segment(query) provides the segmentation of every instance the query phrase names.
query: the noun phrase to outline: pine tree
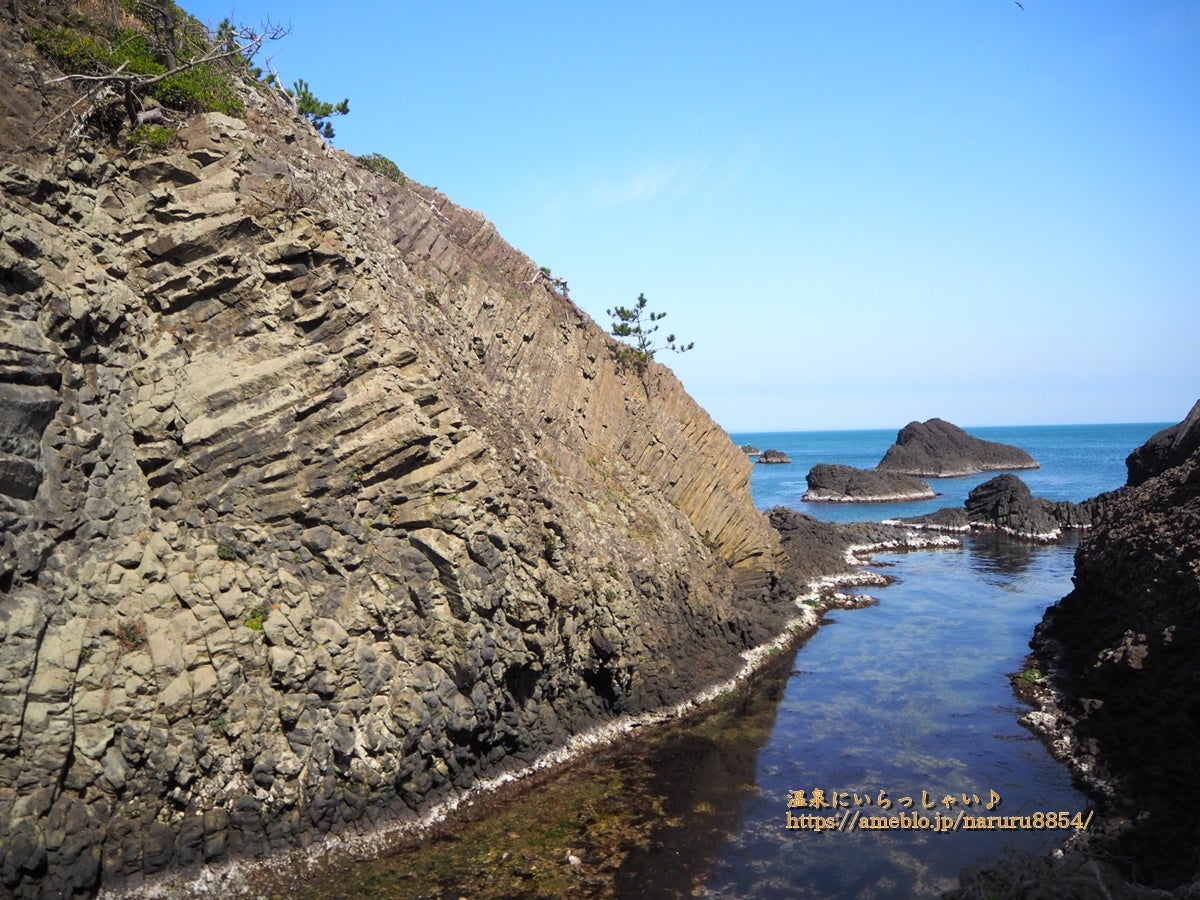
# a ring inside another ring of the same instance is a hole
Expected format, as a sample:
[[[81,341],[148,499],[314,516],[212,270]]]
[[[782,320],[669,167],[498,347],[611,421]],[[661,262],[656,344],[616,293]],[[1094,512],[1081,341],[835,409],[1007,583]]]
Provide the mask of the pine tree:
[[[335,105],[318,99],[312,92],[307,82],[299,78],[295,83],[291,93],[296,100],[297,111],[310,120],[320,133],[327,139],[333,139],[335,130],[327,120],[330,116],[345,115],[349,113],[348,98]]]
[[[632,346],[622,353],[623,357],[632,360],[639,368],[643,368],[661,350],[667,349],[679,353],[685,352],[694,348],[694,341],[684,345],[676,343],[675,334],[668,334],[662,347],[656,344],[653,336],[659,329],[658,322],[665,318],[667,313],[658,313],[647,310],[648,301],[642,293],[632,308],[620,307],[606,311],[613,320],[611,332],[616,337],[628,339]]]

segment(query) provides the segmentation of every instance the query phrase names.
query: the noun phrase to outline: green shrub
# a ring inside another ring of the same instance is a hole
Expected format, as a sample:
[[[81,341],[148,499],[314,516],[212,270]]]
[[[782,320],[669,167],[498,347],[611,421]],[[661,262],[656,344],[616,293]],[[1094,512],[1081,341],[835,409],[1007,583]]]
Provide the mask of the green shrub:
[[[234,90],[228,78],[210,65],[201,65],[170,76],[151,87],[150,94],[168,107],[191,113],[209,111],[215,111],[239,118],[245,115],[244,103]]]
[[[218,547],[217,554],[219,559],[227,561],[231,561],[237,559],[237,553],[236,548],[229,544],[220,544]]]
[[[34,45],[46,57],[52,61],[64,72],[70,74],[99,74],[114,70],[120,62],[106,42],[67,28],[48,29],[34,28],[29,30]]]
[[[245,623],[248,628],[255,631],[262,631],[264,622],[267,615],[267,610],[265,606],[260,604],[249,610]]]
[[[121,67],[121,74],[152,76],[161,75],[167,71],[166,58],[151,36],[139,31],[124,28],[112,42],[98,34],[91,34],[64,27],[53,29],[31,29],[31,36],[37,49],[67,74],[90,75],[109,75]],[[216,111],[240,118],[245,116],[245,105],[235,90],[230,76],[220,65],[211,63],[196,66],[168,77],[150,86],[134,90],[157,98],[165,107],[189,113]],[[185,33],[180,49],[193,58],[207,52],[208,48],[194,33],[195,29]]]
[[[407,184],[407,180],[395,162],[379,153],[373,153],[358,157],[358,162],[366,168],[371,171],[401,185]]]
[[[146,643],[147,637],[146,626],[142,619],[122,622],[117,628],[115,634],[118,643],[122,650],[131,651],[139,649]]]
[[[157,125],[143,124],[132,129],[128,137],[130,145],[136,147],[143,147],[149,150],[160,152],[167,150],[174,142],[177,137],[177,132],[172,129]]]

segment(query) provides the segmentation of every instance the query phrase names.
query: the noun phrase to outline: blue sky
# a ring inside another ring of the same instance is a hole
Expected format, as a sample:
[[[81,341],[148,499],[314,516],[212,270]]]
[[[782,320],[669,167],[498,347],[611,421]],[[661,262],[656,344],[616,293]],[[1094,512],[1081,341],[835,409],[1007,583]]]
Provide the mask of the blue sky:
[[[732,431],[891,427],[934,416],[969,425],[1179,420],[1200,395],[1200,7],[1194,0],[1022,0],[948,0],[725,3],[678,2],[237,2],[184,2],[201,21],[290,22],[292,34],[263,52],[288,84],[303,77],[323,100],[350,99],[351,115],[335,121],[335,145],[356,154],[380,152],[409,176],[488,216],[511,243],[570,282],[572,299],[607,328],[606,310],[643,294],[693,352],[664,359],[717,421]]]

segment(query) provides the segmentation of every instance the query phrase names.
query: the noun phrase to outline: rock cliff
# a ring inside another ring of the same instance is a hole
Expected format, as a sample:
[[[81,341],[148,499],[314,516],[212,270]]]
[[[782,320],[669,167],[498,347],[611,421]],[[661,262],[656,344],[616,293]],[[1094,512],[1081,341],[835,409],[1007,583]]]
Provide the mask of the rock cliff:
[[[1193,814],[1200,792],[1194,776],[1200,768],[1200,625],[1196,612],[1200,607],[1200,427],[1195,406],[1184,423],[1156,436],[1129,458],[1130,483],[1110,498],[1104,516],[1077,550],[1073,592],[1047,611],[1032,643],[1039,666],[1048,673],[1054,696],[1046,702],[1051,714],[1035,714],[1033,723],[1049,727],[1057,748],[1071,760],[1080,776],[1109,795],[1098,853],[1120,864],[1126,875],[1153,885],[1171,887],[1200,878],[1200,837]],[[1167,447],[1192,447],[1189,453],[1162,452]]]
[[[618,714],[672,703],[738,669],[743,651],[774,636],[795,609],[776,589],[787,555],[748,493],[751,463],[661,365],[630,372],[615,342],[561,294],[481,216],[420,185],[378,177],[327,144],[274,93],[244,86],[245,120],[208,112],[179,121],[177,142],[162,153],[132,148],[93,128],[68,136],[70,92],[30,47],[24,24],[0,27],[0,560],[0,890],[20,896],[133,884],[152,873],[302,845],[330,832],[359,832],[421,809]]]
[[[912,422],[901,429],[894,444],[889,448],[876,468],[881,472],[891,472],[923,477],[953,477],[1000,469],[1022,469],[1037,468],[1038,464],[1028,453],[1019,448],[1001,443],[983,440],[968,434],[953,424],[937,418],[923,422]]]
[[[1182,464],[1200,448],[1200,401],[1196,402],[1183,421],[1155,434],[1143,445],[1130,454],[1126,461],[1128,473],[1128,486],[1135,487],[1170,468]]]

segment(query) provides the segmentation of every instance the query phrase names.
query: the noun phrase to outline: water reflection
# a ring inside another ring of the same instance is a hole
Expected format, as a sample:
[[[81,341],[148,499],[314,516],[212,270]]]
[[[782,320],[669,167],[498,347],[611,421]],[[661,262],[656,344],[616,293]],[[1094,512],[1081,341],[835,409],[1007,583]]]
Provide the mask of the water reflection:
[[[972,537],[970,562],[975,572],[986,577],[994,574],[1019,575],[1027,572],[1039,557],[1044,557],[1047,552],[1066,554],[1072,558],[1079,541],[1078,532],[1065,532],[1061,542],[1050,547],[1016,539],[1000,533],[980,533]]]

